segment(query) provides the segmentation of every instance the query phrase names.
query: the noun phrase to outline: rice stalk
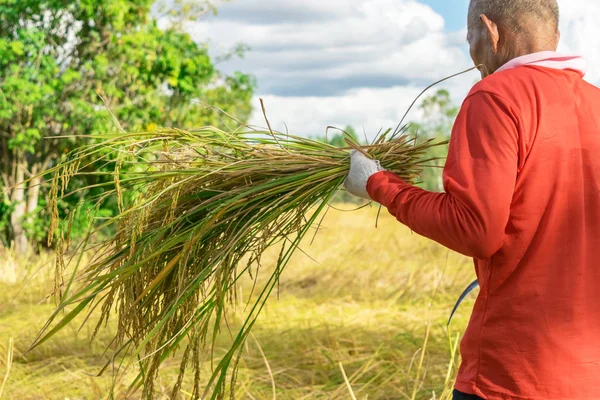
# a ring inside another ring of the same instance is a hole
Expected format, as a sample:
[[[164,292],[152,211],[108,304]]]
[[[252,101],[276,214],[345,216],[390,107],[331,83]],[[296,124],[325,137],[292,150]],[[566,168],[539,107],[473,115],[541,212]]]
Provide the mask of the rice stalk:
[[[2,398],[5,386],[9,378],[12,367],[14,351],[14,341],[12,337],[9,340],[7,352],[6,362],[5,360],[6,369],[2,382],[0,385],[0,399]]]
[[[57,295],[61,296],[60,303],[31,348],[41,345],[84,312],[90,314],[98,306],[100,314],[94,334],[116,313],[117,327],[113,342],[116,347],[113,359],[120,358],[125,367],[137,362],[141,371],[131,386],[132,391],[143,386],[142,396],[150,400],[160,365],[179,349],[184,349],[179,376],[171,395],[177,397],[188,365],[194,370],[193,398],[223,399],[228,391],[234,392],[236,368],[241,350],[269,296],[278,285],[279,277],[305,235],[315,227],[342,184],[349,170],[349,149],[360,147],[354,142],[347,148],[339,148],[314,140],[271,131],[262,132],[242,130],[226,132],[212,126],[189,131],[167,129],[146,133],[120,133],[95,137],[99,142],[75,151],[53,170],[50,204],[52,217],[50,238],[57,237],[60,252],[70,233],[59,230],[57,205],[59,197],[72,195],[86,188],[68,192],[68,182],[74,175],[103,174],[112,177],[102,198],[115,196],[121,213],[93,228],[98,231],[110,226],[116,227],[116,234],[105,242],[89,244],[89,235],[81,247],[72,277],[62,280],[63,263],[57,263]],[[263,288],[250,298],[241,326],[230,348],[217,362],[205,388],[200,387],[201,358],[214,359],[214,345],[222,331],[228,310],[235,304],[237,283],[244,276],[256,277],[264,251],[274,246],[282,246],[274,271]],[[408,182],[418,179],[421,166],[427,163],[426,152],[434,143],[416,144],[415,138],[408,136],[405,127],[383,132],[373,144],[360,149]],[[88,160],[108,154],[108,150],[119,151],[113,172],[90,172],[83,167]],[[85,251],[95,254],[87,265],[79,265]]]
[[[338,365],[343,377],[346,386],[348,390],[350,396],[352,400],[357,400],[356,396],[355,395],[350,382],[348,379],[347,375],[343,366],[342,362],[339,362]]]

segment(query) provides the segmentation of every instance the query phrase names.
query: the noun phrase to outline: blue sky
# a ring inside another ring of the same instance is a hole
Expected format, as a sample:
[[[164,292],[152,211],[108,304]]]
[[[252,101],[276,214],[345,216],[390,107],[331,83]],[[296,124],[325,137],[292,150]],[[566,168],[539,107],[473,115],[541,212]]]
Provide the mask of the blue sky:
[[[423,3],[428,5],[431,7],[445,19],[446,25],[446,29],[450,31],[457,31],[463,29],[466,24],[466,17],[468,8],[469,0],[424,0]]]
[[[253,124],[264,126],[258,99],[264,99],[271,123],[279,130],[286,130],[299,135],[320,135],[328,125],[340,127],[351,125],[371,136],[380,129],[395,126],[417,94],[430,83],[472,66],[465,39],[468,0],[232,0],[220,5],[218,15],[205,18],[189,26],[188,30],[198,42],[207,42],[212,55],[219,56],[242,42],[251,48],[243,59],[234,59],[218,64],[218,68],[227,73],[238,71],[252,74],[258,82],[254,104],[256,111],[252,119]],[[559,0],[563,16],[561,25],[563,44],[558,50],[585,55],[591,65],[588,79],[596,84],[600,82],[600,56],[600,2],[585,0]],[[477,71],[446,82],[443,87],[449,90],[455,103],[460,104],[472,85],[480,78]],[[420,118],[417,111],[408,116],[414,121]]]

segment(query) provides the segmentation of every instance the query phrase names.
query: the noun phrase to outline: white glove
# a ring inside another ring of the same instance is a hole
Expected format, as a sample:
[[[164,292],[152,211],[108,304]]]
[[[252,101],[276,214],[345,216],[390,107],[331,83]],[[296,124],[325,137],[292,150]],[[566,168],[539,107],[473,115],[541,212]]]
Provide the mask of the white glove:
[[[371,159],[367,157],[357,150],[352,150],[350,154],[351,156],[351,164],[349,173],[344,183],[346,190],[351,194],[355,196],[369,200],[372,200],[367,191],[367,185],[369,178],[377,172],[384,171],[379,162]]]

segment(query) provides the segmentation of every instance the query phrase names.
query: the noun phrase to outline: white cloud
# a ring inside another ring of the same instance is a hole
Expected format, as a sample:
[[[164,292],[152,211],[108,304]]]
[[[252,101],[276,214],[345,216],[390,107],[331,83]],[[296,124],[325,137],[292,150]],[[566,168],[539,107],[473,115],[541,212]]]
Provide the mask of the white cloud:
[[[200,40],[207,38],[222,51],[240,42],[248,44],[252,49],[244,60],[233,61],[223,67],[227,70],[238,69],[254,73],[258,79],[260,92],[285,96],[310,95],[338,95],[346,90],[362,87],[386,87],[418,81],[427,82],[442,76],[441,71],[451,67],[460,68],[466,65],[466,58],[463,50],[456,46],[449,45],[444,30],[444,20],[429,7],[414,0],[297,0],[282,2],[275,6],[271,0],[247,0],[233,2],[223,6],[219,17],[190,26],[189,31]],[[272,23],[258,24],[261,17]],[[246,16],[246,22],[240,17],[243,12]],[[274,23],[279,15],[282,22]],[[293,14],[301,9],[303,13]],[[296,19],[289,19],[292,14]]]
[[[226,71],[240,70],[255,75],[259,85],[256,95],[265,99],[271,123],[283,131],[285,122],[292,133],[313,135],[322,133],[328,125],[343,126],[350,124],[360,130],[364,127],[371,137],[377,130],[397,124],[410,103],[422,88],[445,75],[469,67],[469,61],[464,48],[464,31],[457,35],[450,35],[444,31],[444,19],[429,7],[414,0],[252,0],[237,0],[222,7],[218,16],[189,26],[188,31],[201,42],[209,38],[213,51],[223,52],[240,42],[250,45],[251,50],[244,59],[231,61],[219,66]],[[251,122],[265,125],[260,109],[256,106],[257,111]],[[477,73],[461,81],[459,92],[476,78]]]
[[[324,134],[327,125],[342,128],[350,124],[362,135],[363,129],[369,138],[373,138],[379,129],[394,127],[398,124],[404,110],[406,110],[420,90],[414,87],[394,87],[396,88],[378,89],[369,88],[352,90],[342,96],[316,97],[285,97],[269,95],[263,97],[270,121],[276,120],[272,128],[285,132],[287,128],[292,133],[300,135],[309,135]],[[253,125],[265,126],[264,118],[261,113],[256,113],[252,120]]]
[[[271,123],[282,131],[285,123],[293,134],[315,135],[322,133],[328,125],[343,126],[350,124],[359,130],[365,129],[370,137],[381,128],[387,128],[398,123],[414,96],[429,83],[471,66],[465,42],[466,28],[459,32],[446,32],[444,19],[429,7],[416,0],[236,0],[223,6],[218,17],[205,19],[188,27],[189,32],[199,41],[209,40],[211,51],[221,54],[242,41],[252,48],[244,59],[228,61],[218,67],[228,72],[238,70],[253,74],[259,83],[255,104],[256,111],[251,123],[265,126],[257,97],[264,98]],[[600,5],[586,0],[559,0],[562,7],[562,51],[583,54],[591,64],[588,80],[599,84],[600,73],[594,66],[600,65],[600,27],[596,22],[600,17]],[[456,103],[460,103],[479,75],[476,71],[446,83]]]
[[[294,97],[269,95],[261,96],[265,103],[269,120],[274,129],[285,132],[287,129],[291,133],[298,135],[311,136],[324,134],[326,127],[331,126],[342,128],[349,125],[355,128],[362,136],[364,132],[369,139],[373,139],[380,129],[395,128],[415,98],[424,88],[420,86],[410,85],[385,88],[365,88],[353,89],[339,96],[328,96],[324,97],[310,96]],[[447,86],[455,96],[455,101],[460,102],[478,75],[478,72],[472,72]],[[262,127],[266,126],[262,113],[256,99],[257,109],[250,124]],[[418,107],[415,106],[404,122],[414,121],[419,119]]]
[[[595,84],[600,84],[600,25],[597,23],[600,18],[600,3],[587,0],[560,0],[562,17],[561,26],[561,45],[558,50],[565,52],[583,55],[587,59],[589,66],[588,73],[586,79]]]

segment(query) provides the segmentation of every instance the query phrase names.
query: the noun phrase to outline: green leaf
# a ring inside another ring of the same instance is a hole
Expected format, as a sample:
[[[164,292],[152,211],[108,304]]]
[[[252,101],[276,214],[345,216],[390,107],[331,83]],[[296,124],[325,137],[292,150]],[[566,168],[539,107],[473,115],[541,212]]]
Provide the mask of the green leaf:
[[[20,41],[12,41],[14,42],[10,42],[10,47],[13,52],[17,55],[19,56],[23,55],[25,51],[24,52],[25,47],[23,43]]]

